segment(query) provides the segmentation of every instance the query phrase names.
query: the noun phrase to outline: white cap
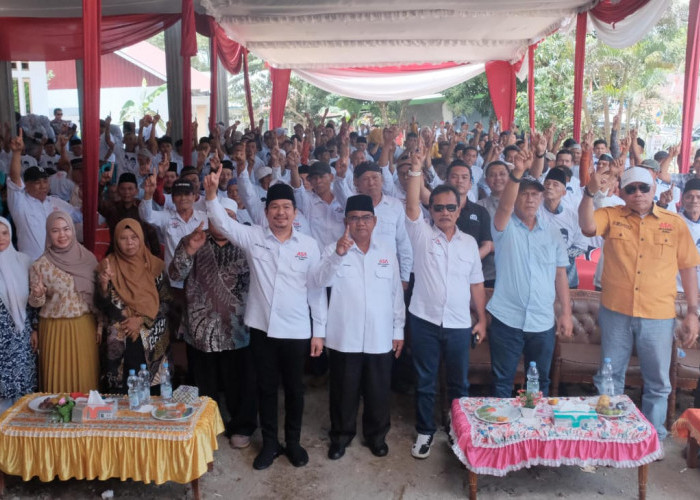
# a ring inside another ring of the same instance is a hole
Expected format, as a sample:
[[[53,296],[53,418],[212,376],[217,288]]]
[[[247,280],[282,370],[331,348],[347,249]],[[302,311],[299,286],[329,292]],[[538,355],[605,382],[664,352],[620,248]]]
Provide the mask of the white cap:
[[[237,213],[238,207],[237,202],[234,200],[230,198],[226,197],[222,197],[219,201],[224,208],[225,209],[231,210]]]
[[[641,183],[646,184],[651,186],[654,182],[652,176],[650,172],[647,168],[635,166],[625,170],[621,177],[621,187],[623,188],[630,184],[635,183]]]
[[[273,172],[272,168],[265,166],[261,167],[259,167],[255,172],[255,177],[258,181],[268,175],[271,175]]]

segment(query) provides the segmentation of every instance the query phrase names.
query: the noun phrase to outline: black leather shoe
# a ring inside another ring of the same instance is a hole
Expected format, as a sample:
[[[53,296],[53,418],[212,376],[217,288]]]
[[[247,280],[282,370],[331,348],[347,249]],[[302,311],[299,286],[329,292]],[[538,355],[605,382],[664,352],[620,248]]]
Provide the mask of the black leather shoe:
[[[273,463],[274,459],[278,457],[282,452],[282,448],[278,443],[267,445],[266,443],[260,452],[254,460],[253,465],[254,470],[262,470],[266,469]]]
[[[387,455],[389,450],[388,445],[385,443],[380,444],[382,445],[376,446],[370,446],[370,450],[373,455],[379,457],[383,457]]]
[[[308,464],[308,455],[305,449],[298,443],[294,443],[292,444],[287,444],[285,452],[291,464],[296,467],[300,467],[304,466]]]
[[[332,443],[329,448],[328,453],[328,458],[332,460],[337,460],[344,456],[345,452],[345,446],[338,443]]]

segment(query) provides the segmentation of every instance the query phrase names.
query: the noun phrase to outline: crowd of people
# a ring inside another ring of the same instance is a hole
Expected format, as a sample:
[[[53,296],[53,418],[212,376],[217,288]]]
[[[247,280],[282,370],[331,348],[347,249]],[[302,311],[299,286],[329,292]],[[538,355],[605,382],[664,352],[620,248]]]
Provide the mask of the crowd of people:
[[[616,391],[621,394],[631,351],[636,346],[644,381],[642,411],[664,439],[676,293],[684,290],[688,308],[679,342],[687,347],[696,343],[700,224],[700,151],[688,175],[670,173],[678,146],[649,155],[634,129],[623,136],[616,116],[609,141],[587,133],[579,143],[552,128],[523,134],[491,124],[450,124],[356,127],[353,118],[336,123],[325,119],[262,132],[263,122],[246,129],[219,124],[199,140],[195,123],[192,157],[183,158],[183,141],[172,141],[170,123],[164,125],[156,114],[122,130],[107,119],[101,122],[99,186],[82,185],[82,142],[57,108],[50,123],[54,136],[6,126],[0,139],[0,180],[6,190],[0,221],[0,396],[5,407],[32,391],[125,393],[128,371],[146,364],[155,394],[175,343],[185,343],[189,378],[203,394],[227,405],[226,434],[234,448],[246,448],[255,429],[261,427],[262,446],[253,463],[255,469],[266,469],[282,453],[296,466],[306,465],[309,456],[301,444],[305,368],[318,375],[328,370],[330,433],[329,459],[339,460],[355,436],[359,401],[363,399],[362,441],[378,458],[388,454],[391,385],[414,385],[416,438],[410,451],[415,458],[428,458],[437,426],[434,415],[440,361],[444,363],[448,399],[469,396],[469,349],[489,338],[494,397],[512,397],[518,361],[536,362],[540,389],[546,396],[556,335],[571,336],[573,327],[569,290],[578,286],[576,258],[603,246],[595,283],[601,294],[602,359],[611,357]],[[111,247],[101,262],[82,245],[82,193],[98,188],[100,221],[109,228]],[[279,384],[284,388],[284,447],[280,442],[277,405]],[[494,288],[489,301],[484,288]]]

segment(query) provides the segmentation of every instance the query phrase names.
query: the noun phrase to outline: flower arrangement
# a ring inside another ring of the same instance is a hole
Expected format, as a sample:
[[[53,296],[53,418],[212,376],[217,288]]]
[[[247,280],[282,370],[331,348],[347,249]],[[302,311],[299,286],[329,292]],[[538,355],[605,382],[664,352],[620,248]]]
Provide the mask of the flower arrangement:
[[[75,400],[70,397],[61,397],[55,406],[54,409],[55,414],[57,417],[58,422],[67,423],[71,422],[72,416],[72,410],[75,405]]]
[[[522,406],[525,408],[530,408],[534,409],[542,398],[542,393],[540,392],[532,393],[534,392],[528,392],[524,389],[520,389],[517,393],[518,394],[517,398]]]

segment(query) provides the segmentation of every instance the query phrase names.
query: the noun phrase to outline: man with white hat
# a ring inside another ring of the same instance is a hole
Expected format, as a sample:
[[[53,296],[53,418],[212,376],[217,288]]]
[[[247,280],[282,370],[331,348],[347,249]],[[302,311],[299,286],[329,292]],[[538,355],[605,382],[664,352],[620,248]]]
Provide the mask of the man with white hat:
[[[600,208],[594,211],[593,197],[600,189],[602,176],[608,172],[601,169],[592,174],[579,207],[579,223],[584,236],[602,236],[605,241],[603,252],[605,259],[602,278],[602,291],[599,318],[602,335],[601,359],[610,358],[612,362],[615,394],[623,393],[626,370],[632,350],[635,344],[644,383],[642,402],[642,412],[655,427],[661,440],[668,434],[664,426],[667,409],[667,399],[671,389],[669,375],[675,319],[676,275],[680,272],[683,289],[686,293],[688,311],[682,325],[681,343],[685,346],[693,345],[698,335],[697,307],[698,303],[696,266],[700,264],[700,257],[686,225],[681,217],[657,206],[654,201],[655,182],[649,170],[643,167],[631,167],[622,174],[620,181],[620,195],[626,205]],[[603,381],[600,372],[593,379],[600,389]]]

